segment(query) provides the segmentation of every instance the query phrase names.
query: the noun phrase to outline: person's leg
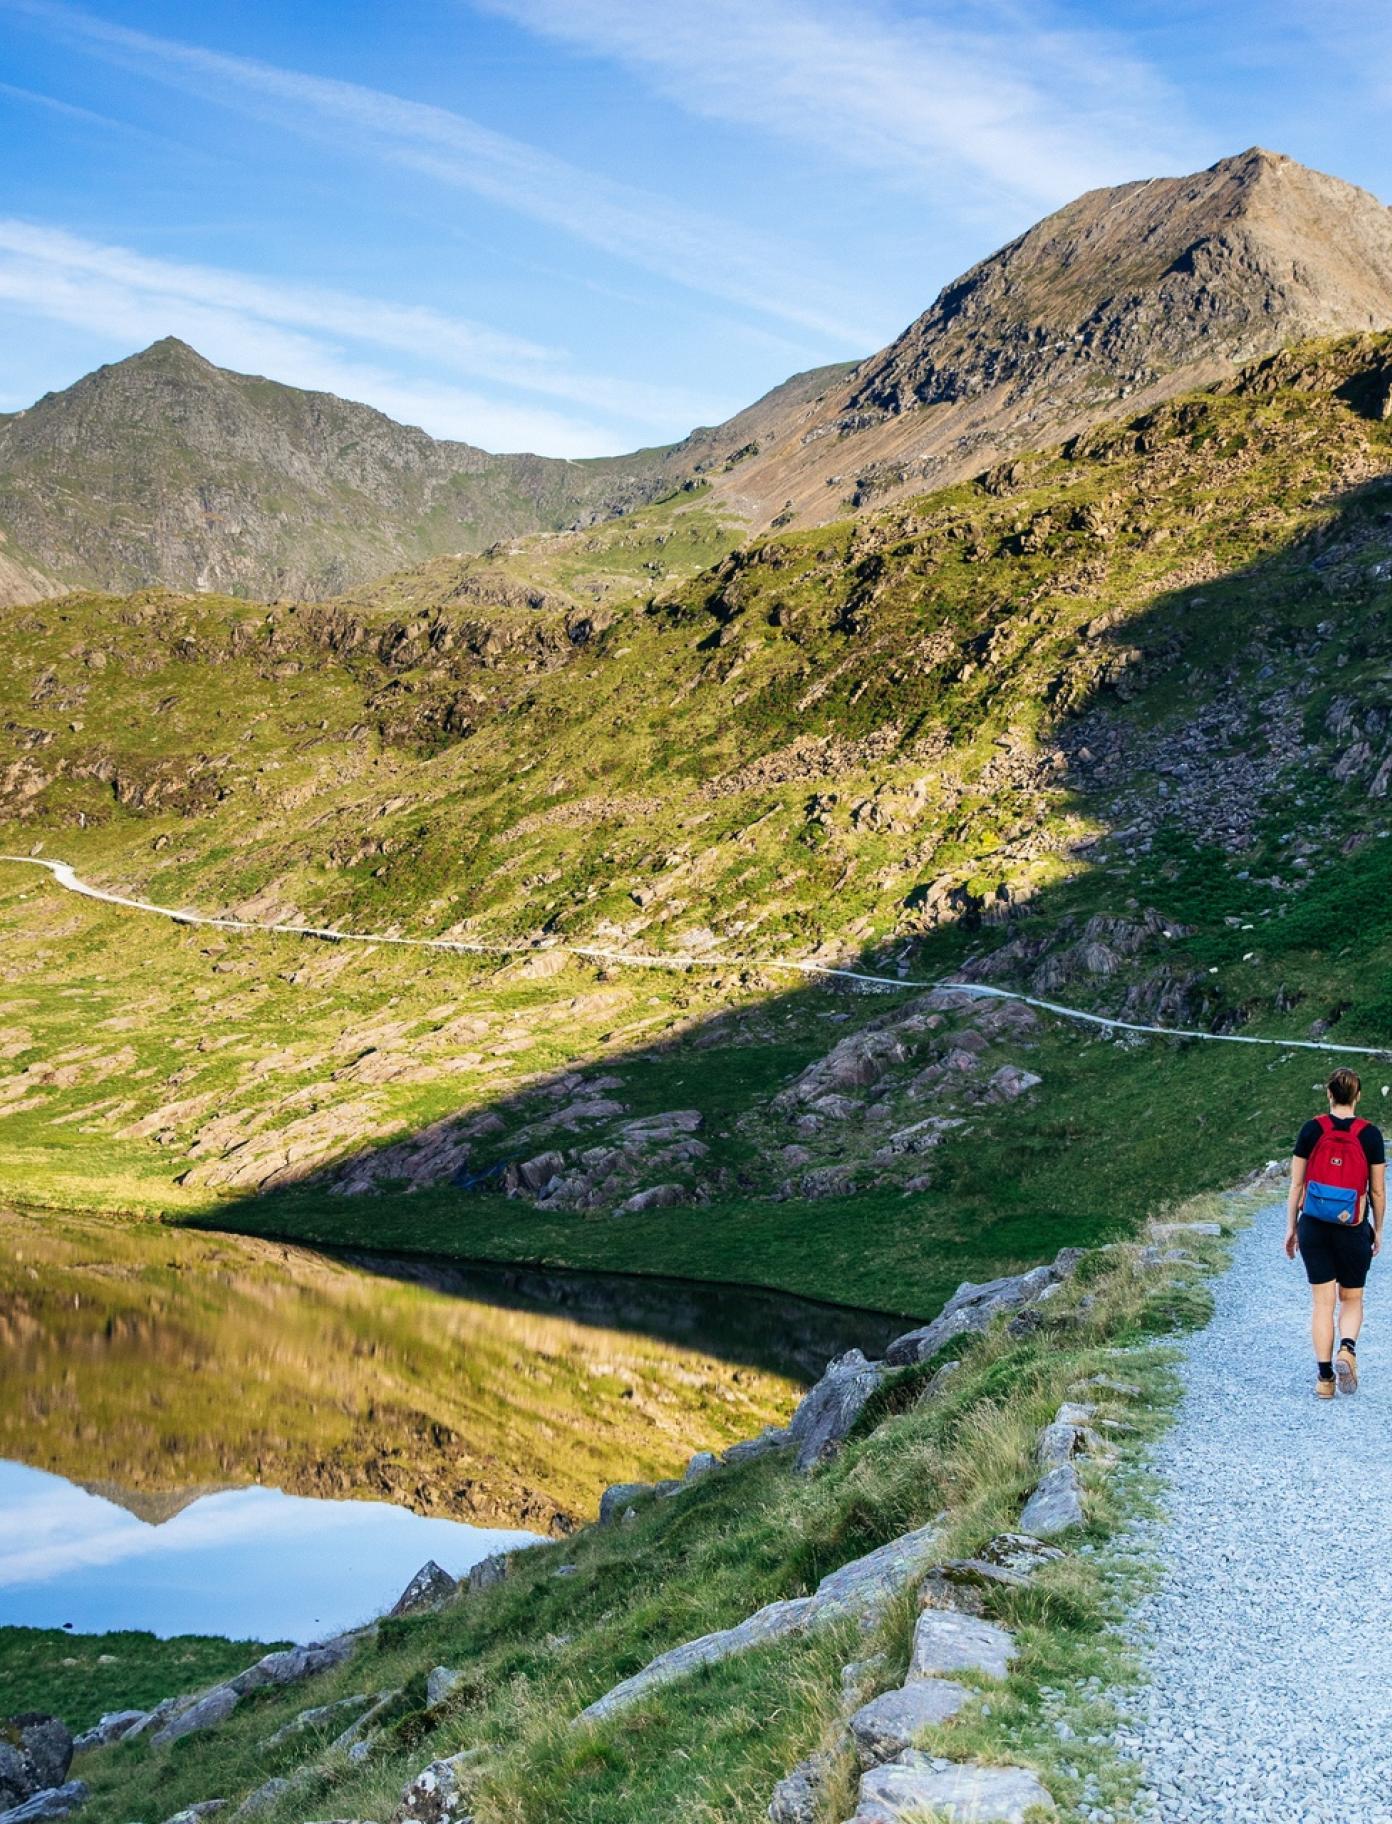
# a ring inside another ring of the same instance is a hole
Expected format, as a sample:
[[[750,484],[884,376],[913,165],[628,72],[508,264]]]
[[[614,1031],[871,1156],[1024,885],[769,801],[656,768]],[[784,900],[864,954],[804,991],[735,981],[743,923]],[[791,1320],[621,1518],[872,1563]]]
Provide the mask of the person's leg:
[[[1332,1361],[1334,1345],[1335,1310],[1337,1281],[1331,1280],[1312,1286],[1312,1308],[1311,1335],[1316,1362],[1323,1365]]]
[[[1338,1315],[1338,1327],[1341,1340],[1356,1342],[1362,1326],[1364,1302],[1364,1290],[1362,1286],[1350,1287],[1340,1285],[1338,1289],[1339,1302]]]

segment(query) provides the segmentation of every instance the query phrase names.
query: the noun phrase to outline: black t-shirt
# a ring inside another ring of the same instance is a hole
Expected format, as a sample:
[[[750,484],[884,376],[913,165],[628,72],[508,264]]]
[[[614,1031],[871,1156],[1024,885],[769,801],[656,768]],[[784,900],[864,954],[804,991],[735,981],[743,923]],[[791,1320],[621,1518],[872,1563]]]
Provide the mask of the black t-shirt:
[[[1369,1166],[1384,1164],[1386,1159],[1384,1137],[1380,1129],[1370,1123],[1366,1123],[1358,1136]],[[1293,1150],[1296,1157],[1309,1160],[1322,1131],[1318,1120],[1312,1118],[1302,1126]],[[1336,1131],[1348,1132],[1352,1126],[1353,1118],[1331,1117]]]

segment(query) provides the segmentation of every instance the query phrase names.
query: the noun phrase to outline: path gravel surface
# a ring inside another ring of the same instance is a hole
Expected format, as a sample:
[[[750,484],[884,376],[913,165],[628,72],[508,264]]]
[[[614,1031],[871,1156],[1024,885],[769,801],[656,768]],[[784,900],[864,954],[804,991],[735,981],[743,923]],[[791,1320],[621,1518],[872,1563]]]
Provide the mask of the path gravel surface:
[[[1215,1319],[1185,1345],[1183,1406],[1152,1462],[1166,1482],[1167,1525],[1140,1531],[1157,1549],[1163,1568],[1161,1584],[1137,1611],[1133,1625],[1154,1682],[1135,1706],[1131,1746],[1139,1752],[1156,1819],[1182,1824],[1392,1824],[1392,1342],[1392,1248],[1372,1269],[1360,1356],[1363,1378],[1358,1394],[1317,1402],[1307,1331],[1308,1292],[1303,1269],[1282,1254],[1284,1203],[1267,1206],[1236,1242],[1232,1266],[1216,1284]]]

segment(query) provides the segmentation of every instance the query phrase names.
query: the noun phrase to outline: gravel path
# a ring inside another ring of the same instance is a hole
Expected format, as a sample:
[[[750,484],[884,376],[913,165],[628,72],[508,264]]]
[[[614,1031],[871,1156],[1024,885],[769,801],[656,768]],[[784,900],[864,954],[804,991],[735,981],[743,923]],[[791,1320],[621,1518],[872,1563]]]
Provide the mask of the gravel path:
[[[1157,1546],[1164,1569],[1161,1586],[1137,1610],[1135,1631],[1154,1680],[1134,1711],[1135,1740],[1159,1820],[1231,1824],[1392,1824],[1392,1567],[1385,1548],[1392,1498],[1392,1247],[1369,1277],[1369,1320],[1359,1347],[1365,1377],[1358,1395],[1317,1403],[1307,1333],[1308,1292],[1302,1267],[1281,1254],[1284,1204],[1272,1204],[1237,1239],[1232,1267],[1217,1283],[1214,1321],[1186,1344],[1183,1406],[1152,1462],[1167,1484],[1168,1527],[1142,1536]]]

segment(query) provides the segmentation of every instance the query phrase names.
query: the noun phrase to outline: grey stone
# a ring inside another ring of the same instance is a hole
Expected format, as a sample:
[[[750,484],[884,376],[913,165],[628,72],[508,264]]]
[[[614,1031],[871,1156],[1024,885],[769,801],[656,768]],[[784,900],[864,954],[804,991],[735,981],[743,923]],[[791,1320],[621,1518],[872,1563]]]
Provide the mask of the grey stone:
[[[227,1808],[228,1801],[218,1798],[197,1802],[182,1809],[166,1820],[164,1824],[199,1824],[200,1820],[214,1816]]]
[[[472,1824],[465,1809],[465,1796],[462,1775],[481,1758],[479,1749],[472,1749],[430,1763],[404,1787],[391,1824]]]
[[[1000,1067],[989,1080],[986,1092],[990,1099],[998,1101],[1013,1101],[1041,1083],[1042,1079],[1038,1074],[1014,1065],[1007,1064]]]
[[[1094,1406],[1069,1403],[1060,1406],[1054,1420],[1040,1433],[1036,1446],[1036,1459],[1043,1468],[1050,1469],[1069,1462],[1085,1448],[1087,1433],[1086,1428],[1095,1411]]]
[[[945,1824],[1022,1824],[1031,1805],[1054,1811],[1053,1799],[1036,1777],[1025,1769],[936,1764],[925,1754],[910,1750],[863,1775],[854,1824],[920,1824],[925,1815],[942,1819]]]
[[[1022,1530],[1046,1540],[1074,1527],[1085,1524],[1080,1485],[1075,1467],[1070,1461],[1058,1465],[1047,1472],[1037,1485],[1021,1513],[1020,1523]]]
[[[689,1461],[681,1479],[685,1486],[703,1477],[719,1466],[720,1458],[714,1453],[707,1450],[695,1452]]]
[[[932,1559],[939,1528],[933,1523],[897,1538],[828,1574],[820,1581],[815,1594],[819,1619],[854,1614],[867,1621],[877,1619],[893,1597],[916,1578]]]
[[[243,1799],[232,1815],[234,1819],[255,1817],[277,1805],[282,1798],[295,1789],[296,1782],[285,1776],[272,1776]],[[300,1784],[308,1783],[301,1779]]]
[[[919,1575],[930,1561],[937,1529],[931,1525],[896,1539],[824,1576],[813,1595],[769,1604],[732,1628],[720,1630],[670,1649],[587,1707],[578,1720],[599,1720],[626,1706],[656,1686],[676,1680],[701,1665],[716,1663],[743,1651],[798,1634],[815,1625],[849,1616],[867,1625],[878,1619],[894,1596]]]
[[[152,1745],[162,1747],[193,1733],[215,1726],[228,1718],[237,1707],[240,1694],[230,1684],[218,1685],[200,1696],[193,1705],[174,1717],[151,1736]]]
[[[0,1722],[0,1805],[16,1805],[41,1792],[61,1787],[66,1778],[74,1751],[74,1740],[71,1732],[59,1718],[40,1712],[24,1712]]]
[[[938,1366],[919,1395],[916,1403],[921,1406],[930,1403],[940,1397],[952,1379],[962,1367],[961,1359],[949,1359]]]
[[[458,1684],[463,1676],[461,1671],[441,1666],[437,1666],[428,1673],[426,1691],[427,1705],[432,1708],[441,1703]]]
[[[634,1482],[610,1485],[601,1496],[598,1520],[600,1526],[612,1525],[621,1518],[634,1500],[652,1493],[652,1485]]]
[[[959,1335],[977,1333],[987,1328],[997,1315],[1032,1304],[1046,1288],[1059,1283],[1074,1271],[1082,1250],[1063,1249],[1053,1261],[1022,1274],[980,1283],[964,1282],[932,1323],[893,1339],[885,1353],[886,1365],[905,1366],[929,1359],[944,1345]]]
[[[886,1691],[860,1707],[850,1718],[848,1725],[862,1769],[889,1760],[914,1744],[915,1738],[926,1729],[944,1723],[969,1701],[972,1694],[964,1687],[947,1679],[929,1678],[912,1682],[902,1688]]]
[[[348,1659],[361,1641],[376,1630],[369,1629],[348,1632],[325,1641],[292,1647],[267,1654],[244,1671],[226,1682],[227,1687],[242,1697],[254,1689],[296,1683],[337,1666]]]
[[[803,1398],[788,1425],[788,1439],[795,1452],[794,1468],[805,1473],[832,1454],[852,1428],[870,1398],[880,1386],[886,1374],[883,1364],[870,1362],[859,1349],[853,1349],[830,1363],[822,1376]]]
[[[431,1559],[417,1571],[388,1612],[392,1617],[437,1609],[457,1592],[458,1582]]]
[[[75,1738],[73,1745],[74,1754],[109,1745],[123,1738],[139,1723],[143,1722],[150,1713],[135,1709],[130,1709],[104,1714],[94,1726]]]
[[[1065,1555],[1060,1548],[1048,1545],[1038,1538],[1022,1531],[998,1534],[978,1553],[976,1561],[1027,1581],[1044,1565],[1060,1560]]]
[[[330,1745],[330,1752],[346,1752],[351,1760],[362,1760],[371,1748],[363,1739],[367,1732],[401,1695],[400,1689],[388,1689],[376,1694],[367,1710],[338,1735]]]
[[[198,1700],[196,1695],[185,1694],[162,1700],[139,1721],[131,1725],[124,1735],[124,1740],[133,1740],[157,1729],[171,1718],[192,1707]]]
[[[16,1805],[0,1813],[0,1824],[35,1824],[39,1820],[62,1818],[68,1816],[85,1802],[89,1791],[87,1784],[80,1779],[38,1790]]]
[[[932,1608],[921,1611],[915,1626],[909,1673],[910,1681],[970,1670],[994,1678],[1005,1678],[1016,1650],[1014,1638],[1008,1631],[978,1617]]]
[[[366,1694],[357,1694],[323,1705],[305,1709],[264,1740],[263,1747],[269,1751],[305,1731],[331,1723],[339,1725],[355,1712],[366,1708],[371,1700]]]
[[[775,1787],[768,1809],[769,1824],[818,1824],[822,1791],[834,1761],[829,1754],[821,1753],[812,1755],[796,1765]]]
[[[769,1427],[752,1439],[743,1440],[727,1448],[722,1454],[721,1462],[732,1465],[753,1461],[771,1452],[788,1448],[789,1438],[786,1428]]]
[[[675,1681],[700,1666],[717,1663],[749,1649],[805,1632],[812,1620],[816,1604],[815,1597],[804,1597],[768,1604],[736,1626],[704,1635],[667,1651],[584,1709],[578,1721],[596,1721],[613,1714],[655,1687]]]
[[[676,1207],[689,1203],[694,1199],[692,1192],[678,1183],[668,1181],[639,1190],[631,1195],[616,1207],[615,1215],[643,1213],[655,1209]]]
[[[878,1680],[887,1663],[884,1653],[877,1653],[865,1658],[849,1662],[841,1668],[840,1680],[844,1710],[854,1709],[862,1702],[869,1687]]]
[[[467,1588],[472,1595],[497,1586],[504,1582],[510,1574],[514,1553],[492,1553],[471,1567],[467,1577]]]

